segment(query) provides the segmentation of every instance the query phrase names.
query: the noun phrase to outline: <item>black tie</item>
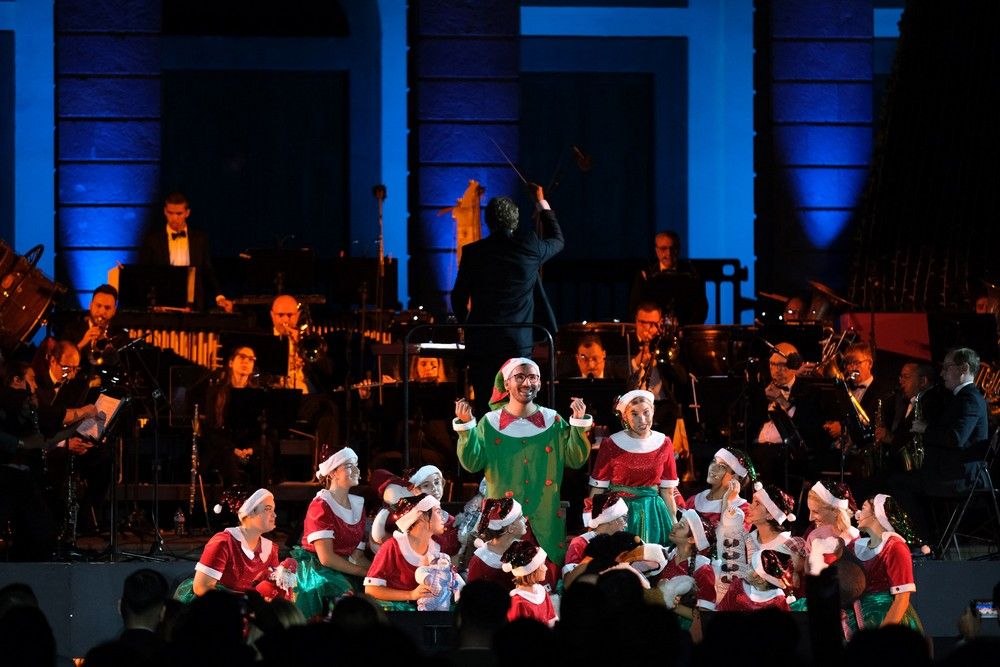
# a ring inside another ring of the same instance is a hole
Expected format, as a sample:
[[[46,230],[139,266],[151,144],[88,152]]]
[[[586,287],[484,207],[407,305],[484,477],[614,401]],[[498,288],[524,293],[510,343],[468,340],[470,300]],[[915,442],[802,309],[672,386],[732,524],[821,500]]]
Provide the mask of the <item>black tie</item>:
[[[176,240],[179,238],[186,238],[187,236],[186,231],[179,231],[181,232],[177,232],[171,233],[171,240]]]

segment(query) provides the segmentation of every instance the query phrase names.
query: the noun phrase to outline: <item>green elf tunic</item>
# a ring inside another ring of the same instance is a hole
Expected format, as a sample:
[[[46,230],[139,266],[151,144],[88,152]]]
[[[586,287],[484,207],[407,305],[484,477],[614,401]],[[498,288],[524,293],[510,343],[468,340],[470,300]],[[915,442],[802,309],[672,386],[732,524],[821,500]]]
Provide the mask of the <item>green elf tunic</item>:
[[[501,408],[491,411],[479,423],[474,419],[464,423],[454,420],[453,425],[459,436],[457,454],[462,466],[470,472],[485,470],[488,498],[514,497],[520,503],[538,541],[553,562],[562,565],[566,548],[565,537],[565,518],[561,516],[559,491],[565,467],[580,468],[588,459],[591,448],[586,432],[594,422],[589,414],[582,419],[571,418],[568,424],[553,410],[541,406],[530,418],[513,418]]]

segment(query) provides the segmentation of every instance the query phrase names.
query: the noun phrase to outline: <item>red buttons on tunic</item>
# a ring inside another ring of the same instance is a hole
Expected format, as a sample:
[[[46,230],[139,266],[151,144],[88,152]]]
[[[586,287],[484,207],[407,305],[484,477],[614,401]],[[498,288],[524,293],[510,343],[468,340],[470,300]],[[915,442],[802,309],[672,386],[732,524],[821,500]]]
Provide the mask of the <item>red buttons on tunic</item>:
[[[521,444],[527,444],[527,440],[526,439],[522,439],[521,442]]]
[[[545,452],[547,453],[551,453],[552,451],[552,447],[550,446],[546,446],[545,448]]]
[[[497,445],[501,444],[502,440],[500,437],[496,437],[498,438],[495,438],[495,444]]]
[[[545,481],[545,485],[548,486],[552,486],[553,482],[550,478]]]
[[[524,466],[529,464],[529,461],[526,457],[523,461]]]
[[[557,518],[561,518],[563,515],[563,511],[561,510],[557,510],[556,514]]]
[[[530,480],[525,479],[527,480],[525,480],[525,485],[529,485],[530,484]]]
[[[512,491],[509,490],[505,492],[505,496],[509,498],[514,496],[512,495],[514,495]]]
[[[561,421],[561,417],[557,414],[554,418],[554,421],[557,422]]]

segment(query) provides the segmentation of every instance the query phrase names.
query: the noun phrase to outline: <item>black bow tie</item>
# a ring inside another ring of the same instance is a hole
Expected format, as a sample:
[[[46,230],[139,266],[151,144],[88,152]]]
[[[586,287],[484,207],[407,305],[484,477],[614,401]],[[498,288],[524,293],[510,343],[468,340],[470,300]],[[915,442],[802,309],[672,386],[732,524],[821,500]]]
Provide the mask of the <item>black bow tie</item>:
[[[790,391],[790,387],[787,385],[775,385],[779,390],[784,391]]]
[[[179,238],[184,238],[188,237],[186,231],[181,231],[177,232],[171,233],[171,240],[176,240]]]

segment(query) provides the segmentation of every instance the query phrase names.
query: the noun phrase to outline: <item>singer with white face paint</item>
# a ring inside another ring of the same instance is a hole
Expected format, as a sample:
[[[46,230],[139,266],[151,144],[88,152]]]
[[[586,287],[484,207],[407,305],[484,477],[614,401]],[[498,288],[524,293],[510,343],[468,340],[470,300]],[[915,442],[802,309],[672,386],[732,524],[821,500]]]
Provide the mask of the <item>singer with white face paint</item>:
[[[564,467],[579,468],[588,460],[591,446],[586,433],[593,422],[582,399],[574,398],[570,405],[572,413],[568,424],[554,410],[536,405],[534,401],[542,386],[538,364],[527,358],[514,358],[506,362],[497,374],[490,402],[491,410],[479,422],[474,418],[471,405],[464,399],[457,400],[453,426],[459,436],[457,453],[462,466],[471,472],[484,470],[487,483],[487,496],[491,498],[513,498],[518,501],[539,544],[558,565],[562,563],[565,550],[565,519],[559,507],[559,493]]]

